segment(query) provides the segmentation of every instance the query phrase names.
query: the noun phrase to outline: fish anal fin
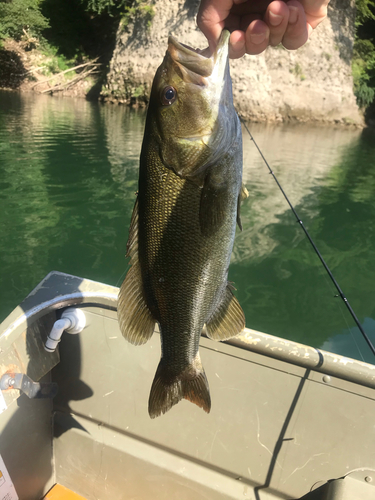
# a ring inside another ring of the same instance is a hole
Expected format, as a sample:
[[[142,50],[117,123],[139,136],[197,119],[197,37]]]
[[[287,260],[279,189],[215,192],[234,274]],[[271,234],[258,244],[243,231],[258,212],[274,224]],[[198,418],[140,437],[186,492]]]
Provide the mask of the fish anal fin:
[[[162,358],[159,364],[151,389],[149,400],[149,414],[151,418],[155,418],[167,412],[182,399],[186,399],[195,404],[206,412],[210,413],[211,402],[208,382],[198,353],[192,363],[184,370],[178,374],[172,373],[167,363]]]
[[[208,337],[214,340],[221,341],[229,339],[238,335],[245,327],[245,318],[244,313],[238,301],[228,286],[227,285],[223,299],[216,310],[206,324],[206,330]]]

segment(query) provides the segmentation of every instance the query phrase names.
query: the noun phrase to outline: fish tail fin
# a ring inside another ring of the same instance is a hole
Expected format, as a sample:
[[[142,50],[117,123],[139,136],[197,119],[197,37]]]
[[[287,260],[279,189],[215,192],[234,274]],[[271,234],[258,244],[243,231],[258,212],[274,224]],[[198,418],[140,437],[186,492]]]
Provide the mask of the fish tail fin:
[[[172,373],[168,365],[161,359],[152,385],[149,400],[149,414],[151,418],[155,418],[168,411],[182,399],[186,399],[194,403],[209,414],[211,406],[211,401],[208,382],[198,353],[192,363],[178,375]]]

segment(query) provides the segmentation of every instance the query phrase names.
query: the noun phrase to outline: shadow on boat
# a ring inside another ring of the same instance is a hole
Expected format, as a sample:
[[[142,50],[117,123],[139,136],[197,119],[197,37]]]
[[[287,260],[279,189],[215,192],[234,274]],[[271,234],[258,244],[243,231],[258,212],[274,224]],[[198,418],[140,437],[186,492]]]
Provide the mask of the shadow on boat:
[[[59,392],[54,400],[39,391],[35,397],[27,397],[28,387],[22,385],[23,390],[10,389],[3,392],[7,408],[0,416],[0,445],[1,455],[12,479],[18,495],[22,499],[40,499],[52,485],[51,480],[54,475],[52,449],[52,439],[59,436],[68,429],[63,430],[57,426],[51,426],[54,412],[61,408],[70,412],[69,402],[93,397],[93,390],[80,379],[82,361],[81,354],[80,339],[78,335],[66,335],[66,342],[62,342],[60,350],[49,354],[44,349],[44,345],[55,321],[61,316],[61,311],[57,308],[82,301],[78,294],[71,298],[63,295],[64,283],[60,283],[60,288],[54,291],[55,295],[51,294],[52,288],[45,283],[55,273],[51,273],[1,324],[1,350],[6,352],[6,363],[1,362],[2,374],[7,373],[14,375],[18,373],[25,374],[31,379],[26,383],[38,382],[42,384],[47,394],[52,380],[59,385],[63,382],[64,390]],[[79,290],[81,279],[75,278],[75,287]],[[73,418],[70,424],[84,430]],[[55,368],[69,366],[68,371]],[[67,343],[71,347],[68,355],[66,350]],[[65,362],[69,354],[69,363]],[[70,277],[66,276],[68,282]]]

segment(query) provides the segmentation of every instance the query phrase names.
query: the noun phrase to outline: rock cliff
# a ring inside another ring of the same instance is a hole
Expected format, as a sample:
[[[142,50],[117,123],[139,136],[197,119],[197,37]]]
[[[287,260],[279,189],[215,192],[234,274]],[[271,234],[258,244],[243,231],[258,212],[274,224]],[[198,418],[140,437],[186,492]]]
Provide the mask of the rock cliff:
[[[355,0],[331,0],[328,17],[315,31],[307,44],[296,51],[289,51],[280,46],[268,49],[258,57],[247,55],[240,59],[231,61],[234,101],[239,114],[245,119],[256,121],[308,121],[362,124],[363,119],[358,110],[353,93],[353,85],[351,73],[351,61],[354,36]],[[197,27],[195,22],[199,1],[193,0],[155,0],[152,4],[153,19],[150,23],[149,10],[140,10],[119,27],[116,46],[110,66],[107,82],[101,95],[106,100],[122,103],[130,103],[147,99],[154,74],[165,53],[168,35],[173,34],[179,41],[203,49],[208,43]]]

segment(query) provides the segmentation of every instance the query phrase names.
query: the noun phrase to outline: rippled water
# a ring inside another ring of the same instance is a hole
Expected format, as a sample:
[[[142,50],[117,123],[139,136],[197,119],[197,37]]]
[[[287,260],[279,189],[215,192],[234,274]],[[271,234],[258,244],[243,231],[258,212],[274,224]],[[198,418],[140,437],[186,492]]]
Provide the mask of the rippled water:
[[[0,100],[0,321],[4,318],[32,289],[52,269],[120,286],[126,270],[125,251],[128,227],[137,188],[138,162],[145,116],[117,106],[105,106],[81,100],[1,92]],[[375,341],[375,132],[369,130],[359,131],[301,126],[272,126],[251,125],[251,131],[348,298],[369,336]],[[237,234],[229,279],[235,282],[237,296],[245,311],[247,327],[373,362],[372,356],[340,299],[334,298],[335,290],[251,141],[244,135],[244,179],[251,196],[242,206],[243,232]]]

